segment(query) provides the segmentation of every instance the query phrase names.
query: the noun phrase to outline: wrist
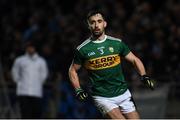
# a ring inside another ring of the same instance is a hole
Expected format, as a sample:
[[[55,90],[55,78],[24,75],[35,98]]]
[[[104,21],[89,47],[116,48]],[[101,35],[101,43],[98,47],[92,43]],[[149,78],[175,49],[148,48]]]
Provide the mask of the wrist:
[[[146,74],[142,74],[141,77],[146,76],[148,75]]]
[[[77,93],[81,91],[83,91],[83,90],[80,86],[79,88],[75,88],[75,92]]]
[[[143,81],[147,80],[148,78],[149,80],[149,76],[145,74],[143,75],[142,75],[140,79]]]
[[[142,75],[142,77],[147,78],[145,77],[149,77],[149,76],[145,74],[146,75]]]

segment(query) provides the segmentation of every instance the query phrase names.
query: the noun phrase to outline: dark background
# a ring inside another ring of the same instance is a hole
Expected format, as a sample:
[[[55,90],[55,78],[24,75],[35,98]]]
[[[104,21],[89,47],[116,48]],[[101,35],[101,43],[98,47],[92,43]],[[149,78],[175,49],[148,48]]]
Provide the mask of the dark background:
[[[180,118],[178,111],[180,105],[178,101],[180,98],[180,76],[179,50],[180,34],[180,5],[178,0],[105,0],[24,0],[0,0],[0,38],[1,78],[0,83],[1,91],[0,110],[1,118],[18,118],[18,106],[15,97],[15,83],[13,83],[10,73],[12,65],[16,57],[24,53],[24,43],[28,41],[35,41],[38,49],[39,54],[45,58],[48,64],[50,74],[44,88],[44,105],[43,118],[102,118],[102,116],[94,106],[92,100],[82,103],[77,100],[74,95],[74,91],[69,81],[68,74],[68,70],[73,57],[74,49],[90,35],[85,19],[87,11],[93,8],[101,8],[105,14],[108,25],[106,31],[108,35],[120,38],[128,45],[135,55],[137,55],[143,62],[149,75],[157,81],[157,90],[160,90],[160,95],[156,96],[165,95],[163,99],[165,101],[161,106],[166,106],[163,110],[163,115],[159,116],[153,115],[149,116],[142,113],[143,118]],[[138,102],[142,97],[147,96],[154,95],[158,92],[150,91],[143,87],[139,79],[139,76],[133,67],[129,63],[123,62],[124,74],[134,95]],[[86,88],[88,80],[86,76],[86,72],[82,71],[80,77],[82,80],[82,85]],[[159,100],[154,98],[151,103],[147,103],[150,106]],[[142,99],[141,105],[147,106],[146,105],[146,101]],[[148,91],[146,95],[142,94],[139,96],[137,95],[144,91]],[[166,86],[165,90],[161,87]],[[155,107],[153,111],[158,110]]]

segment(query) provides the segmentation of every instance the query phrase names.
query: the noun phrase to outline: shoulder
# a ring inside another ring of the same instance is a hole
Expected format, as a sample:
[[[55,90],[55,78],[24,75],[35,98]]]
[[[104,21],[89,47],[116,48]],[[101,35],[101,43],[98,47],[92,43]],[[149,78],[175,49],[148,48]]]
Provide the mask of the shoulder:
[[[120,42],[121,42],[123,41],[119,38],[114,37],[110,36],[107,35],[107,39],[111,41]]]
[[[26,61],[26,59],[24,55],[23,55],[16,57],[13,64],[16,65],[20,65]]]
[[[78,51],[87,45],[87,44],[91,42],[90,38],[87,39],[79,45],[77,46],[76,50],[78,50]]]
[[[42,63],[46,63],[46,62],[45,58],[39,55],[38,56],[38,60]]]
[[[22,56],[18,56],[15,60],[16,62],[20,62],[26,59],[26,56],[24,55],[20,55]]]

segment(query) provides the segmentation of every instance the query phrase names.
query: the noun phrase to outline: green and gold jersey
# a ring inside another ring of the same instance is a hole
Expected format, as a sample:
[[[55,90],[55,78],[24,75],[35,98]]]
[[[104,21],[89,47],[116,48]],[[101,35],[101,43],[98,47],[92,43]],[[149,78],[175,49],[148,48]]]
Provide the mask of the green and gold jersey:
[[[75,52],[74,61],[75,64],[79,64],[83,66],[87,69],[89,77],[91,81],[92,85],[92,95],[102,96],[107,97],[112,97],[120,95],[124,93],[127,89],[127,83],[124,78],[121,66],[121,57],[126,56],[130,51],[129,49],[120,39],[112,37],[105,35],[105,39],[100,41],[92,41],[90,38],[86,40],[80,45],[77,48]]]

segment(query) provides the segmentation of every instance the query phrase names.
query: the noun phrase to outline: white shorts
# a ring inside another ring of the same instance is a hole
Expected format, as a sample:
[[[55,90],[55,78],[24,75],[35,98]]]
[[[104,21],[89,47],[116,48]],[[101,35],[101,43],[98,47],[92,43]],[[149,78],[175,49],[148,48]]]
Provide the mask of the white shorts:
[[[95,104],[102,114],[105,114],[115,108],[121,107],[120,108],[121,112],[123,113],[127,113],[132,112],[136,110],[135,106],[132,100],[131,94],[129,90],[128,90],[123,94],[115,97],[107,98],[109,97],[93,96],[95,103]]]

